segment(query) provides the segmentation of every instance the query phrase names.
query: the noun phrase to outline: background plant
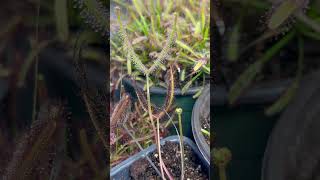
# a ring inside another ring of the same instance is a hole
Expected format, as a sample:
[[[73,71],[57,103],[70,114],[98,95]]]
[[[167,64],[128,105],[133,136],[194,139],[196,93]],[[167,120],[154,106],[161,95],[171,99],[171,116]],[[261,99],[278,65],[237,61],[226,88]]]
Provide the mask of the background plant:
[[[184,87],[184,93],[191,86],[198,84],[210,74],[210,42],[210,18],[208,17],[209,11],[209,1],[190,1],[183,3],[180,1],[150,1],[134,0],[133,5],[119,1],[112,1],[127,10],[128,18],[123,20],[126,24],[129,37],[132,41],[132,45],[141,61],[147,67],[151,67],[153,61],[161,56],[158,52],[164,48],[163,40],[166,39],[167,32],[167,28],[176,13],[177,15],[177,28],[175,33],[177,34],[176,46],[171,49],[171,56],[166,57],[167,63],[159,66],[163,70],[172,65],[178,69],[177,83],[177,87]],[[142,81],[146,84],[143,74],[135,67],[131,66],[132,61],[127,61],[126,54],[122,53],[120,43],[115,36],[111,41],[112,48],[111,55],[111,59],[122,63],[128,74],[133,74],[138,81]],[[150,86],[154,85],[166,87],[164,81],[164,74],[160,69],[153,72],[154,76],[150,78]],[[111,19],[111,27],[117,27],[120,25],[113,19]]]
[[[308,69],[315,69],[319,67],[316,63],[312,63],[312,58],[316,58],[307,52],[305,47],[317,42],[319,34],[318,28],[319,24],[319,5],[314,1],[296,1],[292,0],[268,1],[251,0],[243,1],[229,0],[223,2],[221,6],[217,6],[219,14],[219,19],[223,19],[224,26],[227,30],[223,36],[223,40],[221,45],[225,50],[222,51],[222,56],[218,60],[217,70],[222,76],[217,78],[218,83],[226,83],[229,90],[229,102],[234,105],[237,101],[246,91],[251,86],[258,82],[271,80],[276,78],[283,79],[288,78],[292,79],[292,83],[279,99],[265,111],[268,115],[272,115],[281,111],[290,101],[291,97],[295,94],[295,90],[298,85],[302,75],[306,73]],[[226,14],[223,14],[227,10],[239,15],[232,18]],[[234,6],[241,6],[243,10],[236,10]],[[276,66],[281,70],[273,71]],[[281,53],[285,53],[285,56],[280,56]],[[257,26],[263,27],[257,30]],[[290,69],[290,74],[287,70]]]

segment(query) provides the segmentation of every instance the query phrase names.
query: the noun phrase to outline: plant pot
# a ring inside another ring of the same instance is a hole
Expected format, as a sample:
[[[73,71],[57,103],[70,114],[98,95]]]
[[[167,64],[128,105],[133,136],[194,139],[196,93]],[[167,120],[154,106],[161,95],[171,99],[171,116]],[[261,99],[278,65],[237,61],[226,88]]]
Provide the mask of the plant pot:
[[[193,136],[196,143],[201,153],[204,157],[204,158],[210,165],[210,148],[202,132],[201,131],[202,126],[201,125],[201,118],[205,113],[205,116],[210,116],[210,86],[206,86],[202,93],[202,94],[197,100],[193,108],[192,115],[192,120],[191,120]]]
[[[174,93],[175,97],[174,104],[178,107],[182,108],[183,110],[182,117],[183,135],[190,138],[193,138],[192,133],[191,122],[191,118],[193,106],[196,100],[192,96],[201,88],[199,87],[193,87],[195,88],[191,88],[184,94],[182,94],[181,89],[175,89]],[[166,95],[167,91],[165,88],[157,87],[151,87],[150,90],[151,102],[156,105],[161,106],[165,100]],[[125,78],[123,80],[123,84],[126,91],[132,96],[136,98],[136,94],[132,83],[129,79]],[[137,83],[138,88],[143,89],[143,84],[138,82]],[[171,131],[174,132],[175,135],[175,131]]]
[[[232,106],[228,105],[227,89],[222,87],[215,87],[211,95],[211,102],[213,107],[212,114],[211,128],[216,135],[214,143],[216,147],[226,147],[230,149],[232,153],[232,159],[227,169],[228,180],[236,180],[240,179],[253,180],[260,179],[261,166],[264,153],[268,138],[275,123],[279,115],[269,117],[265,115],[264,110],[284,92],[290,83],[290,80],[284,80],[275,82],[256,85],[251,88],[239,98],[236,105]],[[216,171],[213,176],[218,176]]]
[[[297,90],[297,95],[283,113],[277,122],[269,138],[263,161],[263,165],[261,179],[264,180],[277,180],[288,179],[288,177],[295,177],[295,179],[318,179],[315,177],[319,177],[319,162],[319,151],[320,147],[318,141],[320,137],[319,132],[320,125],[319,120],[320,114],[319,116],[320,108],[319,104],[320,98],[320,87],[319,83],[320,77],[320,70],[306,77],[302,80],[301,84]]]
[[[131,165],[135,162],[143,158],[147,155],[155,151],[156,149],[156,145],[152,145],[135,155],[122,162],[116,166],[111,169],[110,174],[111,180],[115,180],[122,179],[127,180],[125,179],[130,179],[130,172],[129,170]],[[194,143],[189,139],[185,137],[184,138],[184,143],[185,143],[189,146],[190,146],[197,156],[201,161],[201,163],[206,169],[208,173],[209,171],[209,165],[203,157],[199,151]],[[179,143],[179,136],[170,136],[161,140],[161,144],[163,144],[168,141],[175,142]]]

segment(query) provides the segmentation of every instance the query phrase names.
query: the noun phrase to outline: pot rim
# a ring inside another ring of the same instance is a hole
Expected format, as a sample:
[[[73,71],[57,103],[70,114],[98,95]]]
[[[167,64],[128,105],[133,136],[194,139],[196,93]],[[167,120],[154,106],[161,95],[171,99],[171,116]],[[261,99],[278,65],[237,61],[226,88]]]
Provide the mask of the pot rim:
[[[193,108],[192,113],[191,122],[193,135],[196,143],[201,153],[207,162],[210,164],[210,149],[209,145],[206,141],[204,136],[201,132],[200,113],[201,115],[200,110],[201,109],[200,105],[203,104],[204,101],[209,100],[210,102],[210,98],[207,98],[208,96],[210,97],[210,86],[206,86],[204,90],[202,95],[198,98]]]
[[[179,88],[175,88],[174,93],[174,95],[182,96],[185,95],[193,95],[197,93],[202,87],[203,86],[198,86],[196,87],[192,87],[188,89],[188,91],[183,94],[182,95],[182,90]],[[150,87],[150,92],[155,94],[166,95],[167,93],[167,89],[162,87],[155,86],[151,86],[153,87]],[[126,77],[124,77],[123,80],[124,82],[133,86],[131,81]],[[136,82],[137,86],[141,89],[143,89],[144,86],[143,85],[141,82]]]

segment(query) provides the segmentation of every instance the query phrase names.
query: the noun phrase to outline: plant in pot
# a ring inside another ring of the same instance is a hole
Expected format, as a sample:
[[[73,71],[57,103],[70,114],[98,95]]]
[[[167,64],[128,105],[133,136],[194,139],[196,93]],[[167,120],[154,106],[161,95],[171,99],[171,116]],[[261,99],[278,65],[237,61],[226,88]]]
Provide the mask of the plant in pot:
[[[179,127],[179,136],[173,136],[167,137],[161,140],[161,153],[163,161],[162,161],[165,166],[165,177],[169,179],[183,178],[198,179],[208,179],[208,173],[209,165],[203,158],[193,142],[189,139],[182,136],[183,134],[181,118],[182,110],[181,108],[177,108],[176,113],[178,117]],[[157,143],[143,150],[140,144],[141,143],[146,140],[135,137],[136,131],[140,130],[133,128],[129,130],[126,124],[128,124],[126,118],[122,117],[124,121],[114,121],[111,125],[115,123],[126,131],[141,150],[138,154],[132,156],[111,169],[111,179],[141,179],[158,178],[163,176],[159,169],[161,169],[159,161],[159,153]],[[120,100],[119,105],[115,110],[120,108],[128,109],[125,105],[124,101]],[[113,114],[112,117],[117,117],[119,115]],[[120,110],[116,112],[122,112]],[[148,123],[144,121],[145,124]]]
[[[158,155],[152,159],[145,156],[159,177],[166,177],[170,179],[177,175],[173,173],[172,167],[167,167],[167,162],[161,158],[161,154],[166,157],[170,155],[161,150],[165,147],[160,147],[160,138],[165,135],[165,128],[173,121],[170,115],[170,110],[173,103],[174,75],[173,70],[171,67],[168,71],[168,90],[166,100],[163,107],[158,107],[150,102],[148,95],[145,95],[143,91],[137,87],[134,79],[132,79],[138,99],[134,107],[135,112],[132,112],[130,107],[132,104],[129,96],[123,93],[118,104],[113,108],[113,112],[111,116],[110,126],[111,132],[110,137],[111,149],[111,160],[114,165],[121,162],[111,170],[111,176],[125,164],[128,166],[133,157],[141,156],[141,153],[138,154],[122,162],[121,161],[139,150],[143,152],[143,148],[147,146],[151,143],[155,143],[154,147]],[[105,121],[106,116],[105,111],[99,108],[104,106],[103,100],[97,101],[89,94],[93,91],[88,87],[86,71],[83,63],[76,61],[75,65],[78,73],[81,94],[86,106],[93,124],[97,131],[101,141],[105,146],[106,150],[108,150],[108,145],[105,138],[104,129],[107,126],[100,126],[101,121]],[[182,110],[178,108],[177,112],[179,121],[179,130],[180,138],[175,142],[180,142],[176,151],[179,150],[178,155],[180,151],[180,156],[187,154],[187,157],[200,158],[197,154],[193,154],[193,151],[196,151],[195,146],[191,149],[186,148],[186,153],[182,149],[182,144],[185,144],[182,137],[183,132],[182,127],[182,122],[181,118]],[[186,161],[186,164],[182,159],[181,163],[182,165],[179,177],[182,177],[193,171],[200,172],[200,176],[207,177],[207,171],[201,171],[192,165],[200,165],[194,161]],[[155,160],[158,160],[160,166],[157,167]],[[137,145],[138,148],[132,145],[133,143]],[[183,170],[185,166],[186,171]]]
[[[110,41],[112,47],[110,56],[111,60],[120,63],[125,73],[134,77],[139,88],[146,90],[147,83],[149,83],[151,101],[156,104],[160,105],[164,100],[167,88],[165,80],[167,75],[166,70],[171,66],[178,70],[175,79],[176,89],[174,89],[176,104],[184,110],[184,126],[186,135],[191,137],[191,130],[190,121],[192,108],[196,97],[200,94],[204,84],[206,84],[210,73],[210,54],[209,50],[210,42],[209,19],[206,14],[209,12],[209,1],[189,1],[185,3],[181,1],[159,1],[157,2],[136,0],[132,4],[119,1],[114,2],[127,9],[127,19],[122,18],[117,20],[111,17],[111,29],[118,29],[119,25],[125,23],[126,25],[121,25],[124,30],[128,32],[127,36],[128,41],[122,41],[122,37],[116,36],[112,37]],[[135,55],[131,57],[140,59],[141,63],[147,68],[151,68],[152,72],[147,79],[144,72],[141,72],[141,68],[137,67],[134,59],[128,58],[128,51],[125,49],[129,47],[135,51]],[[169,28],[174,29],[176,39],[172,42],[176,45],[168,47],[164,42],[166,34],[170,34]],[[125,87],[131,94],[135,95],[133,86],[127,78],[123,79]],[[165,61],[167,62],[159,64],[158,69],[153,69],[154,62],[160,62]],[[176,28],[172,26],[172,21],[176,15]]]
[[[248,1],[224,1],[215,7],[220,13],[219,19],[224,21],[225,33],[216,33],[219,45],[214,47],[220,47],[218,59],[214,62],[218,75],[215,79],[216,83],[212,99],[214,108],[215,124],[213,128],[216,133],[216,145],[229,147],[233,154],[233,160],[230,166],[230,179],[256,179],[260,178],[261,161],[269,134],[279,114],[291,100],[302,77],[311,71],[318,69],[320,64],[313,60],[317,53],[308,54],[312,48],[306,48],[315,43],[316,37],[309,34],[319,35],[319,32],[313,27],[317,25],[316,20],[319,14],[314,3],[309,3],[310,9],[301,16],[307,16],[310,21],[296,17],[296,13],[305,12],[305,1],[275,1],[271,3],[252,0]],[[244,173],[248,168],[252,173]],[[256,29],[260,25],[264,30]],[[266,18],[262,16],[268,12]],[[293,19],[298,20],[293,24]],[[288,13],[289,8],[293,11]]]

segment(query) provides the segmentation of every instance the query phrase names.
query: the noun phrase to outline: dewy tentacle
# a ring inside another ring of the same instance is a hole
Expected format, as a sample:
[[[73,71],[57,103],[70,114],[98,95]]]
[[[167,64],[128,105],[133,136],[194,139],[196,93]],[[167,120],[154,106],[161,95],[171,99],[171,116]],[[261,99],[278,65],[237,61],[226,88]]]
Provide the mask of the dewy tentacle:
[[[131,100],[129,95],[125,94],[121,99],[117,105],[115,107],[111,116],[110,127],[112,128],[120,124],[126,119],[131,108]]]
[[[118,18],[118,22],[120,26],[119,35],[123,43],[123,48],[127,57],[127,61],[132,61],[138,70],[144,74],[149,74],[153,72],[157,69],[158,69],[161,64],[167,59],[174,44],[175,44],[176,38],[176,34],[177,14],[175,14],[175,16],[173,26],[170,32],[164,48],[163,48],[158,57],[151,67],[148,70],[147,68],[142,62],[138,56],[135,52],[133,47],[129,40],[124,27],[123,26],[120,16],[120,9],[116,7],[116,11]]]
[[[127,60],[133,62],[137,69],[144,74],[146,74],[148,73],[148,69],[145,66],[141,61],[137,54],[135,53],[133,48],[130,42],[126,33],[126,31],[123,26],[120,16],[120,9],[118,8],[116,8],[116,12],[118,17],[118,23],[120,24],[119,35],[123,43],[123,49],[127,57]]]
[[[166,44],[162,51],[160,53],[158,57],[152,66],[150,67],[149,72],[150,73],[154,72],[168,57],[170,52],[172,48],[175,43],[176,39],[176,28],[177,16],[175,13],[175,17],[172,29],[166,42]]]

